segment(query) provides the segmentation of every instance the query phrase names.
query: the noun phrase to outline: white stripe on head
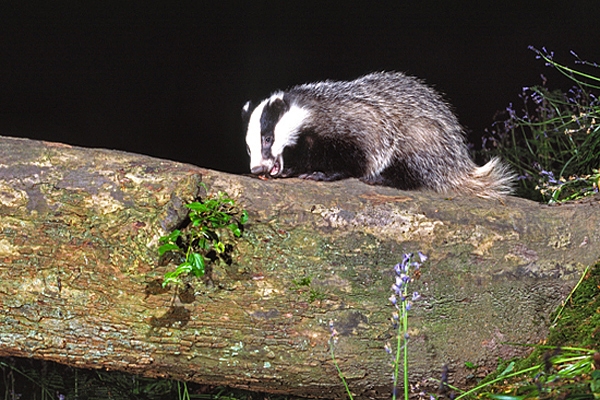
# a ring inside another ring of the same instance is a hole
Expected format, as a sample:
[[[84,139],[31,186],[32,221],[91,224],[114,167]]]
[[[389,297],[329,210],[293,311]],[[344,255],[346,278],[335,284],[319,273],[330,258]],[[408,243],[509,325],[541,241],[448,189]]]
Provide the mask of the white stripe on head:
[[[256,167],[261,165],[262,157],[262,151],[261,128],[260,121],[263,110],[269,99],[263,101],[255,108],[250,117],[247,130],[246,138],[246,142],[250,156],[250,168]]]
[[[274,142],[271,151],[274,157],[276,158],[282,154],[284,149],[295,144],[301,127],[310,114],[308,110],[295,105],[291,105],[289,110],[284,114],[276,125],[274,131]]]

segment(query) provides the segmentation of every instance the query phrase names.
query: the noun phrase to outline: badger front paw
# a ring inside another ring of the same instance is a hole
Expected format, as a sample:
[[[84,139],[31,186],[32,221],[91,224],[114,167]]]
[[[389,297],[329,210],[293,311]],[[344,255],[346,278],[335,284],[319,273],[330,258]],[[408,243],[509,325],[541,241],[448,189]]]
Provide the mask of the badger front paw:
[[[319,171],[314,171],[316,172],[302,174],[298,175],[299,178],[308,180],[319,181],[333,181],[342,179],[346,177],[344,174],[338,173],[326,173]]]

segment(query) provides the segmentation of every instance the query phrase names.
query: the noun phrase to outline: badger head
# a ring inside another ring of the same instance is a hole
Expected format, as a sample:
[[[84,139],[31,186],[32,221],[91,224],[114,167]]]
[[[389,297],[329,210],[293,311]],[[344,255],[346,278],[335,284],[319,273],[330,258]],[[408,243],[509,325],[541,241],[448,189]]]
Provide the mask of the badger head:
[[[242,116],[248,123],[246,138],[247,150],[250,157],[251,174],[262,175],[269,175],[273,177],[281,176],[284,170],[283,152],[286,147],[295,145],[300,128],[308,113],[307,111],[298,106],[290,104],[283,92],[279,92],[264,100],[253,111],[250,101],[243,107]]]

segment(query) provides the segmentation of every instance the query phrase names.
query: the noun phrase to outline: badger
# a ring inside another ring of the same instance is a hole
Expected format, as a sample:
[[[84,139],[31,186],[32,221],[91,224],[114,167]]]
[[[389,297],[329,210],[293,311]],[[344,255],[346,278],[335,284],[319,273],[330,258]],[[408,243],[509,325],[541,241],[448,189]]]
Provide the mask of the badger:
[[[326,81],[295,86],[285,91],[277,91],[254,107],[250,101],[242,108],[242,117],[247,125],[246,140],[252,174],[272,178],[295,177],[320,181],[331,181],[354,177],[370,184],[383,185],[405,190],[426,189],[438,192],[476,195],[482,197],[499,197],[512,193],[511,184],[514,178],[509,169],[498,158],[494,158],[482,167],[478,167],[469,156],[464,130],[449,105],[439,93],[418,79],[399,72],[374,72],[351,81]]]

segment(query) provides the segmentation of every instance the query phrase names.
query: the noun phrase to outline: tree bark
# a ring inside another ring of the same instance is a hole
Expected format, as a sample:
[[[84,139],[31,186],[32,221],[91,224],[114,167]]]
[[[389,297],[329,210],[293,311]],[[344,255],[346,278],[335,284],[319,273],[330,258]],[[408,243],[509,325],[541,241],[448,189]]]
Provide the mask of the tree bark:
[[[451,383],[463,387],[471,371],[464,368],[465,361],[480,365],[479,372],[494,368],[498,357],[506,359],[526,351],[507,343],[536,343],[544,338],[551,323],[550,313],[566,298],[586,266],[599,260],[600,210],[597,197],[574,205],[548,206],[513,197],[500,201],[466,197],[451,198],[430,192],[407,192],[366,185],[354,179],[328,183],[288,179],[266,181],[213,171],[179,163],[115,151],[78,148],[60,144],[0,137],[0,356],[33,357],[81,367],[120,370],[144,375],[308,397],[342,398],[345,394],[329,353],[330,320],[339,334],[334,354],[356,398],[389,398],[391,387],[391,359],[383,347],[396,339],[390,320],[394,309],[388,300],[394,277],[393,268],[405,252],[421,251],[430,256],[411,288],[423,294],[409,312],[409,376],[413,384],[441,378],[442,366],[448,365]],[[235,248],[233,263],[214,265],[210,282],[195,280],[187,287],[158,290],[162,275],[173,265],[158,265],[157,239],[180,224],[187,214],[184,205],[200,194],[202,180],[210,192],[225,191],[249,212],[250,220]]]

